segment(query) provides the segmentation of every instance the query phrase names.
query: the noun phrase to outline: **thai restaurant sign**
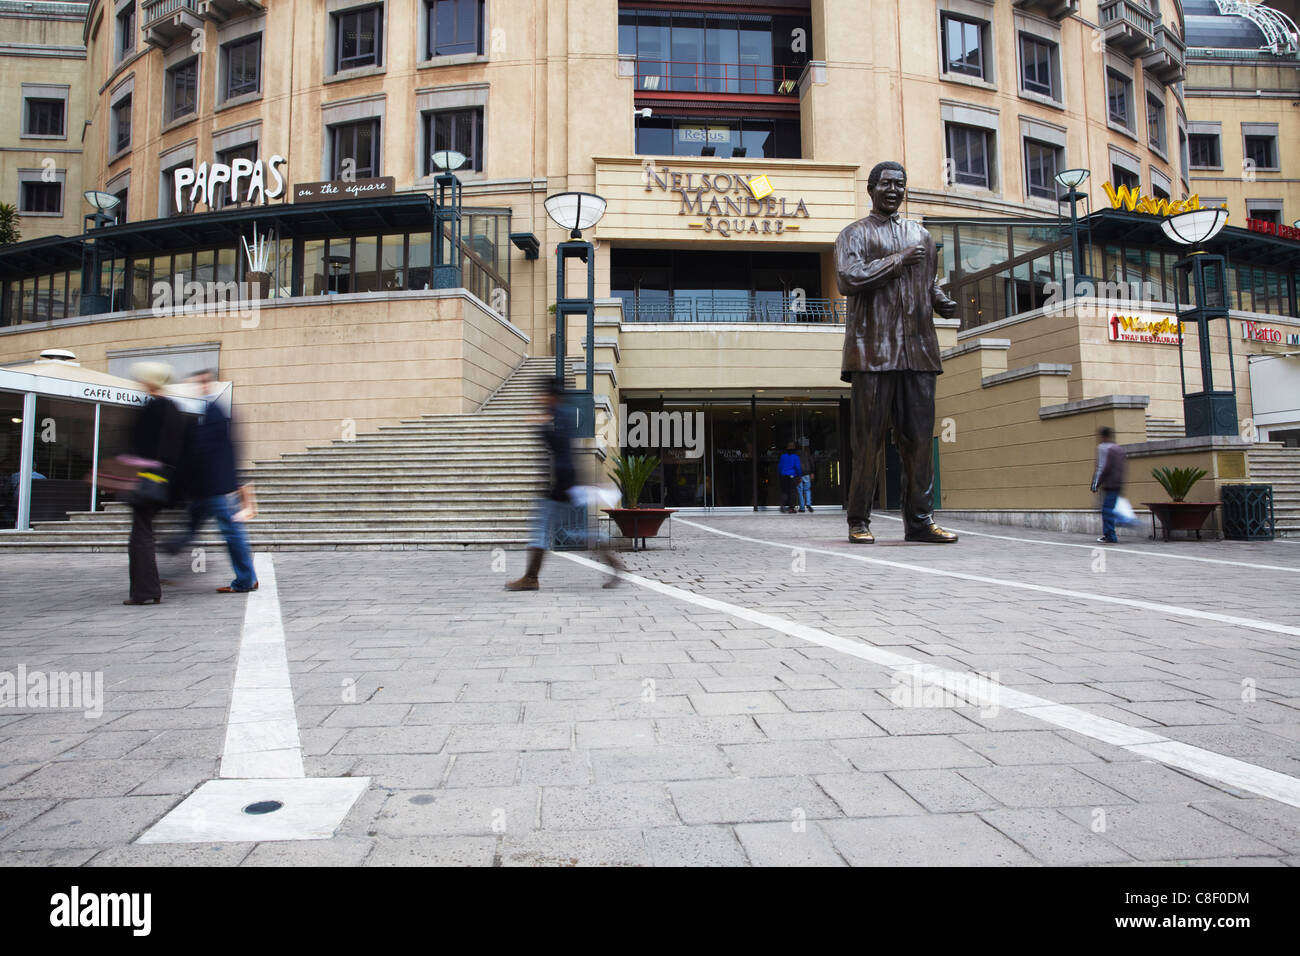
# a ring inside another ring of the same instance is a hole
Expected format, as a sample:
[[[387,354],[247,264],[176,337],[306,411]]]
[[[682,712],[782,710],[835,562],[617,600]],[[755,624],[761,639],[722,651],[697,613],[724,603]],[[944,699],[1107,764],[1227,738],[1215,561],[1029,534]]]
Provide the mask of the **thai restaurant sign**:
[[[1108,340],[1118,342],[1134,342],[1152,344],[1166,344],[1177,345],[1179,341],[1179,323],[1175,318],[1165,317],[1158,319],[1146,316],[1121,313],[1113,310],[1108,321]]]
[[[716,242],[786,243],[832,243],[843,225],[858,218],[856,165],[822,164],[788,160],[728,162],[702,157],[672,157],[663,162],[638,157],[596,158],[596,192],[608,200],[607,212],[597,227],[601,237],[653,240],[707,239]]]
[[[1247,229],[1260,233],[1277,236],[1286,239],[1300,241],[1300,228],[1258,219],[1247,219]]]

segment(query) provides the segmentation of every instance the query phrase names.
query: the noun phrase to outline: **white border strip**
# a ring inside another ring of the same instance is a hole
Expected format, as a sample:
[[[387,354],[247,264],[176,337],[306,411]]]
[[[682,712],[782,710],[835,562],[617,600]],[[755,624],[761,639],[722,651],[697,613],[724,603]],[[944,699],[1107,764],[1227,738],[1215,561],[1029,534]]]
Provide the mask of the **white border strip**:
[[[1166,738],[1161,735],[1003,686],[984,675],[947,670],[856,640],[846,639],[816,628],[684,590],[624,571],[616,573],[621,579],[678,600],[728,614],[766,628],[896,670],[907,670],[907,681],[917,680],[942,687],[974,705],[1004,707],[1039,719],[1064,729],[1265,797],[1300,809],[1300,779]],[[561,557],[606,574],[606,566],[569,552],[554,552]]]

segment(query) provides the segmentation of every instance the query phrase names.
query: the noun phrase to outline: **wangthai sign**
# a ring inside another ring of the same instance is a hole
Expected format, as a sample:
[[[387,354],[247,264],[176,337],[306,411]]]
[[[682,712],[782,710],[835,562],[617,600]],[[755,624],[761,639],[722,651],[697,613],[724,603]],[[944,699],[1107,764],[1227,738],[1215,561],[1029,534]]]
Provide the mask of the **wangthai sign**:
[[[382,177],[351,180],[335,180],[319,182],[295,184],[293,188],[293,199],[295,203],[301,203],[393,195],[395,191],[395,177]]]
[[[679,172],[666,168],[648,167],[645,172],[645,191],[667,193],[678,203],[676,215],[689,217],[688,226],[727,238],[778,235],[801,228],[797,220],[810,218],[809,206],[802,197],[774,196],[775,190],[767,174],[747,175],[738,173],[694,171]]]
[[[1177,345],[1179,341],[1179,322],[1173,318],[1155,319],[1139,315],[1127,315],[1112,311],[1108,323],[1108,337],[1110,341]]]
[[[1172,201],[1168,199],[1144,196],[1140,189],[1132,189],[1126,185],[1115,186],[1109,182],[1104,182],[1103,187],[1113,208],[1162,217],[1207,207],[1202,206],[1198,194],[1194,194],[1185,199]]]
[[[263,204],[268,200],[277,198],[284,193],[285,179],[277,168],[288,163],[284,157],[274,154],[268,161],[237,158],[230,163],[202,163],[196,168],[178,168],[173,173],[175,209],[187,209],[184,193],[188,190],[188,204],[191,209],[199,201],[212,208],[218,185],[228,185],[227,202],[255,202]]]

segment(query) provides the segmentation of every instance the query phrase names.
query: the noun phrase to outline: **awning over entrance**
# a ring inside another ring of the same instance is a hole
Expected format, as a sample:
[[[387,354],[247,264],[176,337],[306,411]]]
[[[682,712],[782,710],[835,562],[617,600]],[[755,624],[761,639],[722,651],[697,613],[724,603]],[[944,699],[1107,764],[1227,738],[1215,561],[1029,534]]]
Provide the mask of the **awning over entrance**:
[[[94,230],[85,236],[66,237],[56,236],[0,248],[0,279],[81,267],[83,239],[90,238],[103,245],[100,258],[149,256],[177,249],[236,246],[254,225],[260,231],[274,230],[281,239],[305,238],[385,232],[426,231],[433,229],[435,203],[431,196],[424,193],[347,201],[246,206],[202,213],[120,224]]]

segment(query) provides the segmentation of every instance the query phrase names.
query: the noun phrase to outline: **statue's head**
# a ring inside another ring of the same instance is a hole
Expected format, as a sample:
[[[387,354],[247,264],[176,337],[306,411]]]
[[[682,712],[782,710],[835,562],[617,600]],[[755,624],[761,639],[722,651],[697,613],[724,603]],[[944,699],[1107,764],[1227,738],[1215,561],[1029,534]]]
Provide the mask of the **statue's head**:
[[[907,174],[903,166],[899,163],[892,161],[885,161],[873,166],[868,178],[868,190],[871,197],[873,209],[888,217],[898,211],[906,195]]]

